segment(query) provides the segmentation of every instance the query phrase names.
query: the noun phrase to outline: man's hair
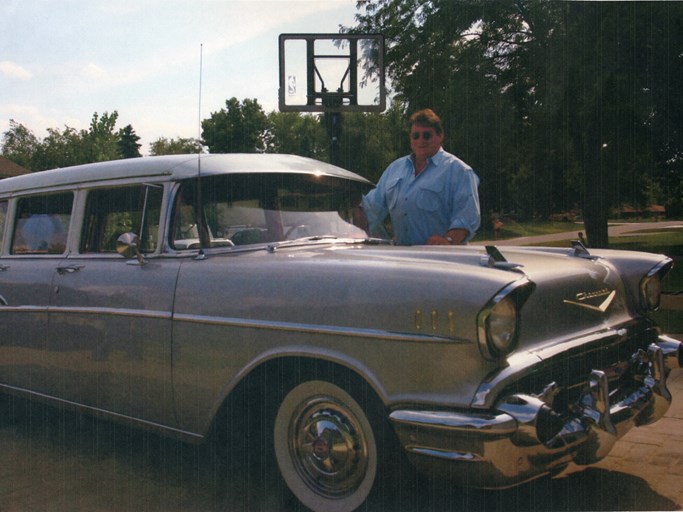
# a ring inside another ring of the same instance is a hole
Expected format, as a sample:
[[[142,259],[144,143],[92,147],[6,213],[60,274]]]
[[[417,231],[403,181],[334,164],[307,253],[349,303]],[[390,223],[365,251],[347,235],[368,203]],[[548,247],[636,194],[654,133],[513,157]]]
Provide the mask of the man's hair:
[[[409,119],[409,126],[411,127],[416,124],[433,128],[438,135],[443,134],[443,129],[441,120],[438,115],[433,112],[432,110],[427,108],[414,112]]]

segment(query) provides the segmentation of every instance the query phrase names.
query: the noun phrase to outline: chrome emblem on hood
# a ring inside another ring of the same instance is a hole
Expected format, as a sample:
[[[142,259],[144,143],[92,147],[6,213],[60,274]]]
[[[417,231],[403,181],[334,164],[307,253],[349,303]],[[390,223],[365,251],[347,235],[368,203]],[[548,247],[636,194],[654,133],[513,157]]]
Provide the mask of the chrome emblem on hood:
[[[611,290],[604,288],[593,292],[581,292],[575,295],[575,300],[564,299],[563,303],[603,313],[605,313],[613,301],[616,296],[616,290]]]

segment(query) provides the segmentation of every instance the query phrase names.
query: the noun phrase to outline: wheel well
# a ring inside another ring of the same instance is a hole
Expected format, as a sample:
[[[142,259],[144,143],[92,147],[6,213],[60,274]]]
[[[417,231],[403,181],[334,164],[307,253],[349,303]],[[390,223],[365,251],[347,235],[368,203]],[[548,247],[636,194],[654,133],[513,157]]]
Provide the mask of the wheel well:
[[[311,380],[321,380],[333,383],[346,391],[354,397],[364,409],[379,415],[384,412],[384,404],[369,382],[353,370],[333,361],[304,357],[284,357],[266,361],[254,369],[242,379],[226,398],[221,406],[214,422],[214,430],[217,425],[227,421],[227,429],[240,428],[239,422],[248,422],[247,428],[258,425],[263,426],[269,415],[274,413],[287,392],[300,383]]]

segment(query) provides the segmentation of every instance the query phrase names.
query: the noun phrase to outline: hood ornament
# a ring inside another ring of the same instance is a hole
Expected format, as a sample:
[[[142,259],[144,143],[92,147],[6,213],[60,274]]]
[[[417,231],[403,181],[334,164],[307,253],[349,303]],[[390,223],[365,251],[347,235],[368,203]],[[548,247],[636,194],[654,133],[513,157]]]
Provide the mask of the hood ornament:
[[[566,304],[595,311],[604,314],[611,304],[616,296],[616,290],[611,290],[605,288],[592,292],[583,292],[577,293],[574,300],[565,299],[563,302]]]
[[[502,254],[497,247],[487,245],[485,248],[487,254],[480,257],[480,264],[485,267],[489,267],[498,268],[504,270],[509,270],[524,273],[520,268],[524,266],[518,263],[508,262],[506,258]]]

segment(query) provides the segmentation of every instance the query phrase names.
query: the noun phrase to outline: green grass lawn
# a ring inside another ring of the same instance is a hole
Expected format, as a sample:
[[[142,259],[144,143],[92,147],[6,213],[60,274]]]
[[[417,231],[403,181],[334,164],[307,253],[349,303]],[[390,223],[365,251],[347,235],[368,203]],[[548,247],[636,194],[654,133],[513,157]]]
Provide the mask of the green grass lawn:
[[[537,222],[521,223],[505,218],[503,226],[498,235],[498,239],[507,239],[521,237],[542,235],[563,232],[569,232],[574,231],[577,233],[584,230],[583,223],[561,222]],[[489,230],[483,229],[474,237],[473,241],[493,239],[493,233]]]

